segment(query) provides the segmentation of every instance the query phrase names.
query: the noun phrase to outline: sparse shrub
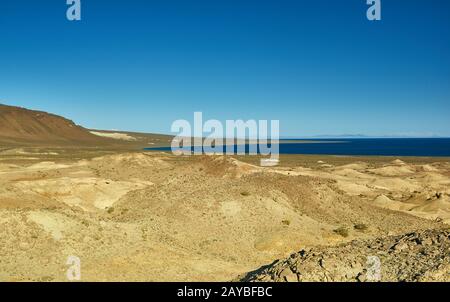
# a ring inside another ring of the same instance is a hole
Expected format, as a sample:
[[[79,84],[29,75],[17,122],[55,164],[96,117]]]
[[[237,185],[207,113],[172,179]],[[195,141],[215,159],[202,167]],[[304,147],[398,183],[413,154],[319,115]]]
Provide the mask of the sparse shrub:
[[[347,228],[343,227],[339,227],[339,228],[334,230],[334,234],[335,233],[343,237],[347,237],[349,236],[349,232]]]
[[[362,223],[359,223],[354,225],[354,229],[360,231],[365,231],[369,228],[368,227],[366,224]]]
[[[109,207],[107,210],[107,214],[108,213],[110,214],[114,212],[114,208],[113,207]]]
[[[291,224],[290,220],[283,220],[282,223],[283,225],[288,226]]]

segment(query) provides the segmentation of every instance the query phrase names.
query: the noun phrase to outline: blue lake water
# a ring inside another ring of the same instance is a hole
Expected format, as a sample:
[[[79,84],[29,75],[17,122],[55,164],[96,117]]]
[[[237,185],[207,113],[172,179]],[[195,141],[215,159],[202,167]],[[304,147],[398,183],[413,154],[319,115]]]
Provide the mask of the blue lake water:
[[[288,140],[280,140],[280,154],[296,154],[319,155],[336,155],[369,156],[416,156],[439,157],[450,157],[450,138],[381,138],[367,139],[318,139],[313,140],[307,139],[308,143],[286,143]],[[148,150],[171,151],[171,147],[164,147],[162,148],[145,148]],[[246,149],[248,153],[249,146],[247,144]]]

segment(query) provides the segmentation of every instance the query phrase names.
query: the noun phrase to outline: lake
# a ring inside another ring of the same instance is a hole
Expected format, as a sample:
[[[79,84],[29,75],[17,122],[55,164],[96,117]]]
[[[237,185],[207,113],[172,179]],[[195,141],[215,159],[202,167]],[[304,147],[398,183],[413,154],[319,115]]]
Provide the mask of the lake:
[[[280,154],[295,154],[318,155],[335,155],[368,156],[416,156],[439,157],[450,157],[450,138],[359,138],[357,139],[328,139],[286,140],[280,140]],[[162,147],[160,148],[145,148],[145,150],[172,151],[170,147]],[[304,141],[299,143],[293,141]],[[248,144],[245,149],[248,150]]]

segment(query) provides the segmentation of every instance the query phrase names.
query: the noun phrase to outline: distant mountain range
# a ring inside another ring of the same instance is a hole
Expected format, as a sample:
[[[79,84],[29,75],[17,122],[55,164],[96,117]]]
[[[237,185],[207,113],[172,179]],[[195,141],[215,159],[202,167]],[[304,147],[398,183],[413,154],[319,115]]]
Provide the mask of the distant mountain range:
[[[318,135],[314,136],[292,137],[282,137],[281,139],[289,140],[304,139],[358,139],[362,139],[391,138],[448,138],[448,136],[444,136],[425,134],[419,135],[421,134],[409,135],[390,135],[376,136],[372,136],[361,134],[344,134],[340,135]]]
[[[319,135],[313,137],[315,138],[368,138],[369,136],[361,134],[343,134],[341,135]]]

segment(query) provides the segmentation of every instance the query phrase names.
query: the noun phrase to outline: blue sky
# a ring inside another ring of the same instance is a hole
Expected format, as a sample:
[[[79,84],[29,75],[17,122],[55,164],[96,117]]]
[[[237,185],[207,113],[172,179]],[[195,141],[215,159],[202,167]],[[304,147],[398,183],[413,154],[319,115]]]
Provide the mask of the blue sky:
[[[202,111],[205,118],[226,119],[279,119],[282,135],[299,137],[326,134],[349,134],[427,136],[431,135],[450,136],[450,0],[382,0],[382,22],[369,22],[366,18],[366,0],[140,0],[82,0],[82,22],[67,22],[65,0],[1,0],[0,5],[0,102],[48,111],[65,116],[84,126],[94,128],[169,133],[172,122],[177,119],[192,119],[194,111]]]

